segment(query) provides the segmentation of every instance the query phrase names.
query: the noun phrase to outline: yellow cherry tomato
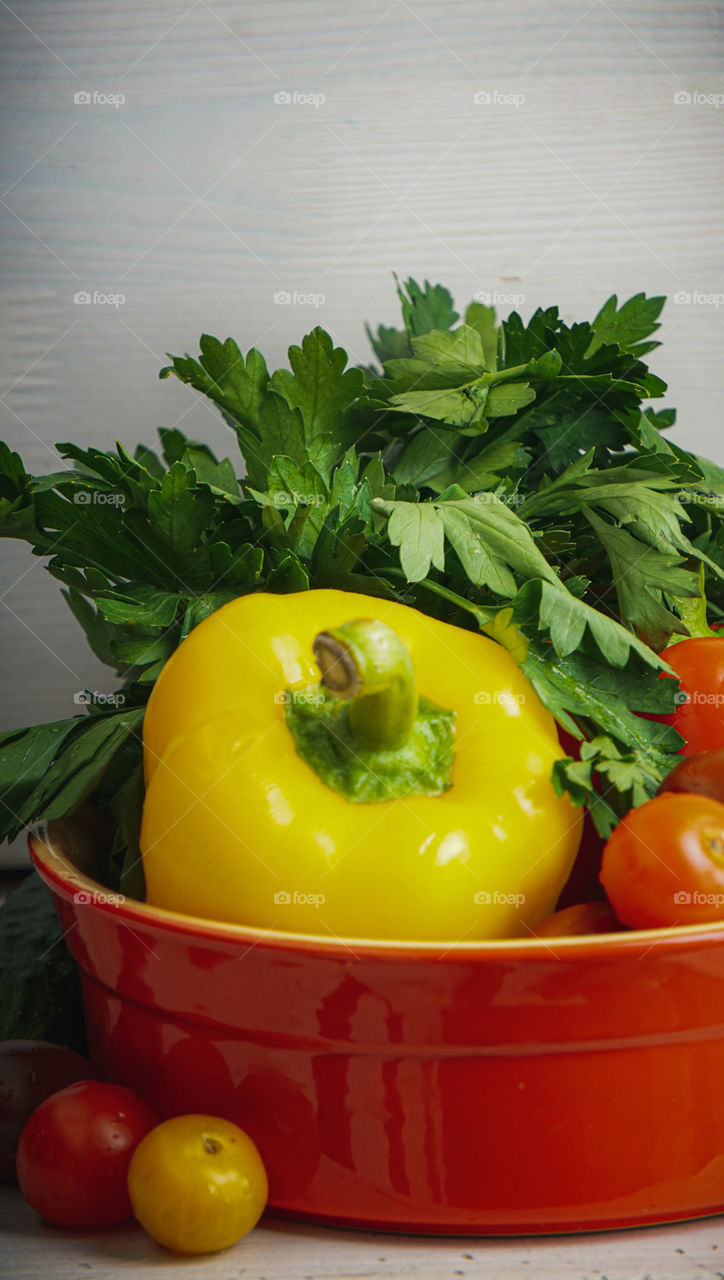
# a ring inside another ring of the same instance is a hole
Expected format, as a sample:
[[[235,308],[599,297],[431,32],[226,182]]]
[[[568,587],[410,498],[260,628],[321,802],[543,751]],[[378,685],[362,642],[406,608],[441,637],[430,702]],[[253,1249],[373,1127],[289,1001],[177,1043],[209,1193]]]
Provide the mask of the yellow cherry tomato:
[[[135,1217],[155,1240],[169,1249],[184,1253],[209,1253],[227,1248],[245,1236],[257,1223],[267,1203],[268,1186],[265,1168],[255,1144],[238,1126],[227,1120],[199,1114],[191,1114],[170,1119],[155,1127],[136,1148],[128,1171],[128,1190]]]

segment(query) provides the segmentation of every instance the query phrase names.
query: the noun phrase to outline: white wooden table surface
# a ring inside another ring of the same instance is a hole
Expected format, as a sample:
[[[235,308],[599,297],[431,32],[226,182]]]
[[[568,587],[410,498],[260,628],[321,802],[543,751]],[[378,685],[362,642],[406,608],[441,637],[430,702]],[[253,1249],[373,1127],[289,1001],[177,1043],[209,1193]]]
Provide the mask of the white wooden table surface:
[[[0,1193],[0,1275],[17,1280],[37,1280],[49,1274],[55,1280],[116,1280],[120,1276],[133,1280],[294,1280],[453,1280],[457,1277],[503,1280],[669,1280],[720,1280],[724,1274],[724,1234],[721,1217],[676,1227],[576,1236],[512,1240],[446,1239],[357,1232],[297,1224],[267,1217],[244,1241],[221,1254],[183,1259],[156,1246],[135,1223],[102,1233],[73,1233],[43,1225],[16,1192],[2,1187]]]
[[[0,432],[35,470],[55,470],[52,442],[71,439],[87,444],[151,440],[156,425],[175,425],[231,451],[226,429],[188,389],[156,378],[166,351],[194,350],[202,330],[260,345],[273,363],[313,324],[323,323],[357,360],[367,357],[362,320],[393,322],[397,312],[390,271],[443,280],[462,304],[480,290],[499,296],[499,311],[558,302],[567,318],[590,318],[608,294],[665,293],[671,297],[653,367],[669,381],[682,443],[723,459],[720,432],[724,282],[721,218],[724,106],[721,5],[703,0],[506,0],[359,0],[354,4],[268,0],[0,0],[0,202],[2,337],[0,344]],[[724,1273],[724,1234],[720,1220],[676,1228],[544,1242],[435,1241],[360,1235],[269,1222],[238,1250],[201,1265],[164,1262],[163,1275],[285,1277],[508,1275],[691,1278]],[[70,715],[77,689],[112,689],[114,679],[85,650],[55,585],[24,547],[3,543],[0,565],[1,728]],[[158,1256],[135,1228],[92,1238],[47,1232],[11,1193],[0,1201],[14,1277],[158,1275]]]

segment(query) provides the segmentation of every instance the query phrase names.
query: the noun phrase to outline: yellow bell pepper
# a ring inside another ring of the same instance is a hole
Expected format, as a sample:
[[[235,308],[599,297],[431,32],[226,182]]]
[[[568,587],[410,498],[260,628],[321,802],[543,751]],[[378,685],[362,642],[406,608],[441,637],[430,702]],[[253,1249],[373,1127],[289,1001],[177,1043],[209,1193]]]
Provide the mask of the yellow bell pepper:
[[[339,591],[315,590],[288,595],[250,594],[218,610],[193,631],[162,670],[147,707],[143,737],[147,785],[141,840],[149,903],[179,912],[263,928],[349,938],[468,940],[522,935],[553,910],[579,847],[581,817],[567,797],[556,797],[550,779],[552,763],[562,754],[553,720],[507,650],[487,638],[438,621],[404,605]]]

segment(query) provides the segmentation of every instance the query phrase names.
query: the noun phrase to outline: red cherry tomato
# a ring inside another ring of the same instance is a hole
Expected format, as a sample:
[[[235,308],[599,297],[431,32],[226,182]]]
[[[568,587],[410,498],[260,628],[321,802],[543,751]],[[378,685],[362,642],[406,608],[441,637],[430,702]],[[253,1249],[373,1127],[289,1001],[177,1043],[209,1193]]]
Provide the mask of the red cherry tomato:
[[[672,725],[686,741],[681,754],[690,755],[724,747],[724,639],[712,637],[702,637],[685,640],[671,645],[660,655],[678,675],[682,686],[677,696],[681,700],[672,714],[655,718]]]
[[[27,1202],[48,1221],[57,1225],[84,1228],[116,1225],[130,1216],[132,1209],[127,1189],[128,1166],[136,1146],[158,1122],[157,1116],[143,1098],[125,1087],[93,1081],[82,1081],[57,1092],[40,1105],[25,1126],[18,1145],[17,1170],[20,1187]]]
[[[652,928],[699,924],[715,921],[724,922],[724,804],[707,796],[681,793],[664,793],[630,811],[613,832],[605,846],[600,879],[618,919],[632,928]]]
[[[50,1095],[79,1080],[87,1080],[95,1075],[91,1063],[68,1047],[35,1040],[15,1040],[0,1043],[0,1182],[16,1180],[16,1154],[18,1141],[23,1128],[32,1113]]]

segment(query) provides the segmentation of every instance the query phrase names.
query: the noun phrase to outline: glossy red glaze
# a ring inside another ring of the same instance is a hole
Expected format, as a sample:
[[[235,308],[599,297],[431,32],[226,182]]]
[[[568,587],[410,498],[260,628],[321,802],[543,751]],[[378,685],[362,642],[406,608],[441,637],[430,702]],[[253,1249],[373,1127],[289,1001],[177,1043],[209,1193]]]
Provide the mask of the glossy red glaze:
[[[217,925],[126,901],[119,905],[92,896],[100,888],[75,868],[77,835],[70,826],[31,841],[32,858],[51,891],[71,949],[81,965],[92,1054],[102,1073],[143,1093],[163,1117],[191,1110],[216,1113],[238,1122],[256,1141],[268,1168],[271,1208],[285,1215],[359,1227],[480,1235],[573,1231],[679,1220],[724,1211],[724,1004],[724,929],[719,925],[612,935],[450,945],[340,941]]]

